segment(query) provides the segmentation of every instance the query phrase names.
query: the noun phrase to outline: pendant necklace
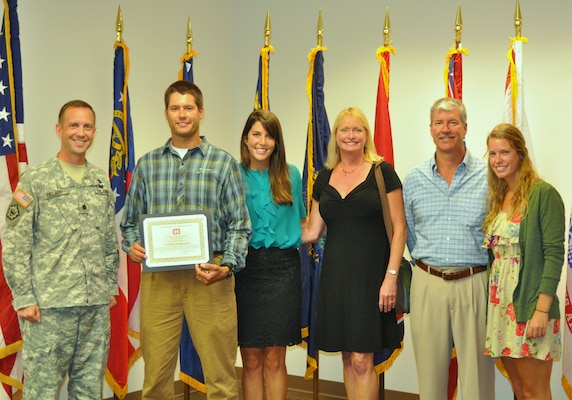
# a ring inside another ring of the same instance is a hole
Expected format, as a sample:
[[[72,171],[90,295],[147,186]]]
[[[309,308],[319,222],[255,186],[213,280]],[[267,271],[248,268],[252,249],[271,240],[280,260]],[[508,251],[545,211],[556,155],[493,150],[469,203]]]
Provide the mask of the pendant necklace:
[[[352,174],[354,172],[363,165],[363,163],[355,167],[354,169],[350,170],[346,170],[340,162],[340,165],[345,176]]]

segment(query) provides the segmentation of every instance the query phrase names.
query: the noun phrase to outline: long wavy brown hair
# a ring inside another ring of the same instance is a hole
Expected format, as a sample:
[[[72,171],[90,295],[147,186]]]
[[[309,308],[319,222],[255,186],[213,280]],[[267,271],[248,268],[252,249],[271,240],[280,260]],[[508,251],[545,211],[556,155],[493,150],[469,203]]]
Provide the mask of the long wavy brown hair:
[[[517,152],[520,156],[521,160],[520,166],[518,172],[515,192],[511,200],[508,213],[510,218],[520,211],[524,217],[527,211],[529,191],[534,182],[538,179],[538,175],[529,156],[524,137],[521,131],[513,125],[505,123],[501,123],[494,127],[487,137],[487,145],[491,139],[505,139]],[[505,180],[497,177],[489,163],[488,168],[488,183],[489,187],[488,204],[488,213],[483,224],[483,230],[487,228],[501,211],[503,202],[509,186]]]
[[[258,109],[253,111],[248,117],[242,133],[240,146],[241,164],[245,169],[249,169],[250,165],[250,156],[246,142],[248,134],[252,127],[256,122],[260,122],[264,128],[275,141],[275,148],[270,157],[269,172],[270,185],[274,200],[276,204],[286,205],[293,205],[291,181],[289,175],[289,167],[286,161],[284,142],[281,125],[275,114],[267,110]]]

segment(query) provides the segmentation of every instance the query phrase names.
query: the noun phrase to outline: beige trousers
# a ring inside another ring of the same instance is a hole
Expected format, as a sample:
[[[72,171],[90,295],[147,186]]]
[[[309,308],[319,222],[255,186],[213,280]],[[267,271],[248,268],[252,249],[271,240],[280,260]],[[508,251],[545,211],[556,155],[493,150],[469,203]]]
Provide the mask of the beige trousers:
[[[420,400],[447,400],[448,369],[453,345],[457,355],[460,390],[463,400],[494,400],[494,360],[483,355],[485,342],[488,281],[488,275],[486,271],[462,279],[447,281],[414,267],[412,276],[410,321],[413,345],[417,368],[420,396]]]
[[[143,273],[141,281],[141,345],[145,366],[145,373],[142,394],[143,400],[175,400],[174,385],[174,374],[178,357],[183,318],[186,317],[193,342],[200,357],[207,390],[207,399],[238,400],[238,387],[235,367],[237,348],[237,327],[236,300],[234,290],[234,277],[205,286],[196,279],[194,270]]]

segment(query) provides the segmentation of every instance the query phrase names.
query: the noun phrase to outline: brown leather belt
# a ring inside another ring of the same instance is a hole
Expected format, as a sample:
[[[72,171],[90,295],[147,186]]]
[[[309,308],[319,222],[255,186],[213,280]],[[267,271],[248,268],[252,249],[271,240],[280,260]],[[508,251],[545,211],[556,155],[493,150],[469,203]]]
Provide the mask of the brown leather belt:
[[[416,265],[424,271],[433,275],[441,278],[445,280],[455,280],[460,279],[482,272],[486,271],[487,267],[483,265],[464,268],[457,271],[450,271],[444,272],[431,267],[424,263],[416,259]]]

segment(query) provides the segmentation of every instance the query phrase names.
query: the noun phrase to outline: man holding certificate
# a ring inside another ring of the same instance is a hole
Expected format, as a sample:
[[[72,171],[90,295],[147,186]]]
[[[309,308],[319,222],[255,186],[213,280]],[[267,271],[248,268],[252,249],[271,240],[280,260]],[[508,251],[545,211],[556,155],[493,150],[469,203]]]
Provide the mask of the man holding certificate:
[[[234,273],[243,268],[251,232],[251,226],[238,165],[230,154],[209,144],[200,134],[200,122],[204,116],[203,99],[200,89],[190,81],[176,81],[165,91],[165,116],[171,131],[171,137],[165,145],[146,154],[138,160],[126,200],[121,226],[123,237],[122,247],[136,263],[146,263],[141,280],[141,346],[146,368],[141,399],[174,399],[173,378],[177,360],[181,330],[185,317],[203,368],[208,399],[238,399],[238,388],[235,370],[237,335],[236,301],[234,291]],[[180,244],[190,242],[189,247]]]

